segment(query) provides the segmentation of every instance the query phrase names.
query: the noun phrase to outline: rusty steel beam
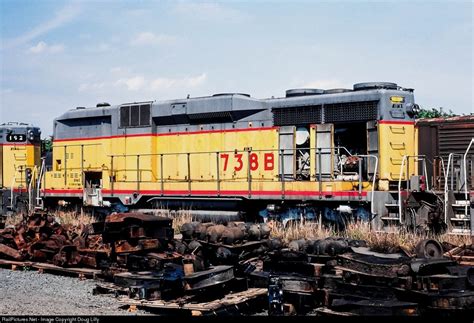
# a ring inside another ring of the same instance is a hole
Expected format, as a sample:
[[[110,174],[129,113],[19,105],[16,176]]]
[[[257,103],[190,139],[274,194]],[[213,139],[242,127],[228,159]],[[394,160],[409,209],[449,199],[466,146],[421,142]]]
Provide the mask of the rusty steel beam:
[[[17,260],[21,260],[23,258],[20,252],[6,245],[0,243],[0,254],[3,254],[8,256],[12,258]]]

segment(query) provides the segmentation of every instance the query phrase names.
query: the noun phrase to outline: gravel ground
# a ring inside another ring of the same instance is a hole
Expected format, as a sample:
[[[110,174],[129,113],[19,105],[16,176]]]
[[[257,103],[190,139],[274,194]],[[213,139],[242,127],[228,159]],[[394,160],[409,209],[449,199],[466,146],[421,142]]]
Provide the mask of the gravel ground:
[[[113,295],[92,295],[92,291],[95,286],[95,280],[80,280],[79,278],[58,276],[45,273],[41,274],[36,271],[13,271],[6,269],[0,269],[0,315],[133,315],[143,315],[148,313],[139,310],[131,313],[126,310],[118,308],[122,305],[115,299]]]

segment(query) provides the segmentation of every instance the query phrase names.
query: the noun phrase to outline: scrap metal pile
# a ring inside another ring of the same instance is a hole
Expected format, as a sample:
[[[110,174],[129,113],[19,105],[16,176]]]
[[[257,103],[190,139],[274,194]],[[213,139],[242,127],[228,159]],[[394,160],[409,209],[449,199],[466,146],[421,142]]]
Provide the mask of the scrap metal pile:
[[[79,266],[97,268],[101,261],[107,260],[108,247],[101,242],[102,237],[97,235],[91,235],[90,227],[82,225],[78,228],[71,225],[62,225],[55,220],[54,216],[43,213],[36,213],[19,223],[13,227],[8,227],[0,230],[0,257],[5,258],[9,258],[20,261],[31,261],[52,263],[62,267]]]
[[[402,251],[395,253],[378,253],[369,249],[365,241],[336,238],[317,240],[295,240],[287,244],[270,237],[270,228],[265,224],[234,222],[219,224],[194,222],[182,224],[180,237],[174,236],[171,219],[140,213],[121,213],[108,215],[104,221],[83,227],[79,234],[73,228],[57,223],[51,215],[37,213],[16,226],[0,230],[0,258],[48,262],[63,267],[88,267],[101,269],[103,277],[116,295],[124,294],[129,301],[160,302],[162,308],[170,310],[185,303],[210,302],[243,292],[266,290],[264,303],[255,303],[249,312],[268,310],[269,315],[311,314],[316,315],[400,315],[404,316],[457,315],[474,315],[474,267],[472,261],[472,246],[458,247],[446,253],[442,245],[433,240],[425,240],[419,243],[414,254]]]

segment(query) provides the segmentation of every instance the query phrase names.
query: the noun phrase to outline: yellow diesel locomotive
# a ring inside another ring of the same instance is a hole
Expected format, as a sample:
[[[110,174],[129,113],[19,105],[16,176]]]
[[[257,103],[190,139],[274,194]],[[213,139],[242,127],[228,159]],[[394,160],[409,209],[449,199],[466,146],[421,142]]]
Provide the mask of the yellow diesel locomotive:
[[[158,102],[137,102],[118,105],[99,104],[94,108],[76,108],[55,119],[52,169],[45,174],[41,193],[47,200],[74,203],[80,200],[83,205],[97,207],[117,204],[131,208],[156,206],[210,209],[214,208],[243,210],[248,215],[257,211],[265,218],[274,217],[286,220],[320,217],[338,223],[344,220],[343,214],[371,220],[378,228],[405,220],[399,214],[400,191],[420,191],[421,199],[426,199],[426,184],[419,174],[414,117],[417,107],[414,101],[413,90],[402,88],[393,83],[358,83],[351,89],[289,89],[283,98],[255,99],[246,94],[226,93],[211,96]],[[435,198],[430,198],[430,204],[435,203]]]
[[[0,124],[0,214],[5,214],[9,211],[21,211],[26,212],[28,207],[37,196],[31,196],[32,187],[37,187],[38,183],[34,182],[39,178],[41,151],[41,132],[39,128],[29,124],[14,122],[9,122]]]
[[[445,217],[445,195],[433,190],[433,176],[427,176],[433,162],[418,153],[418,129],[414,124],[418,108],[412,90],[387,82],[356,83],[352,89],[294,89],[286,91],[286,97],[259,99],[240,93],[223,93],[210,96],[164,101],[126,103],[114,106],[103,102],[92,108],[81,107],[68,111],[54,120],[54,139],[51,165],[43,172],[36,188],[44,206],[75,205],[97,209],[178,208],[197,209],[209,212],[226,210],[238,211],[247,216],[288,221],[303,219],[315,219],[342,226],[350,219],[370,220],[374,229],[387,229],[397,225],[426,229],[443,230],[447,224]],[[469,215],[466,208],[466,221],[458,221],[460,231],[469,229]],[[458,190],[468,189],[466,183]]]

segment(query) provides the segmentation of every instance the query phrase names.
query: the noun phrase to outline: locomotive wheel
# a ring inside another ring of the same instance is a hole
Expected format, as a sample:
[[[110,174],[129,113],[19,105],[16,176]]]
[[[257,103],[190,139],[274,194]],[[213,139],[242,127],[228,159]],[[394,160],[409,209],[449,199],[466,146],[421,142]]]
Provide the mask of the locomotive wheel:
[[[415,248],[415,252],[418,258],[435,259],[442,258],[443,254],[443,250],[441,245],[438,241],[429,239],[426,239],[421,241],[417,244]]]

